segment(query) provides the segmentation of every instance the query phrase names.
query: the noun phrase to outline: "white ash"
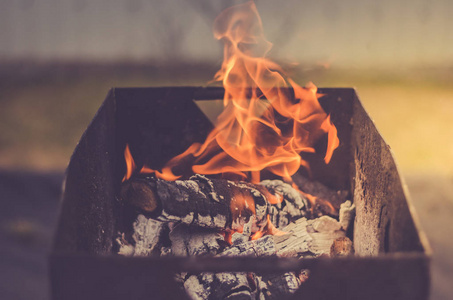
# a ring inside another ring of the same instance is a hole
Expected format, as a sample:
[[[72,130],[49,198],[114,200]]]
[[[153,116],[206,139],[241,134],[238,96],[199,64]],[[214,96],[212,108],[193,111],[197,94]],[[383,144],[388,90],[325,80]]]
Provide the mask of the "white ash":
[[[176,180],[175,183],[180,186],[186,187],[186,188],[195,191],[193,192],[201,193],[203,194],[201,190],[200,191],[199,186],[193,179],[192,181],[192,177],[188,180]]]
[[[311,223],[312,228],[316,231],[319,232],[331,232],[339,230],[342,228],[341,224],[336,220],[328,216],[321,216],[321,217],[314,219]]]
[[[125,239],[124,234],[121,234],[120,237],[117,238],[116,241],[119,246],[118,254],[125,256],[133,256],[135,249],[133,245],[132,245]]]
[[[202,181],[206,182],[209,185],[210,189],[209,195],[212,197],[210,198],[217,202],[222,202],[220,201],[224,200],[224,196],[220,195],[219,195],[215,192],[215,188],[213,183],[212,180],[211,180],[205,176],[200,174],[197,174],[193,176],[192,175],[191,179],[193,178]],[[200,192],[202,192],[198,190],[200,189],[197,190]]]
[[[237,232],[232,235],[232,244],[224,249],[224,236],[214,229],[227,227],[227,218],[222,215],[210,216],[194,215],[193,211],[183,217],[170,216],[164,212],[157,221],[139,215],[133,225],[134,231],[132,243],[127,243],[123,237],[116,241],[120,244],[119,255],[147,256],[157,252],[162,256],[169,255],[182,256],[203,255],[207,254],[219,256],[250,256],[254,257],[270,255],[303,257],[315,257],[321,255],[329,255],[334,240],[344,236],[354,216],[354,205],[349,200],[342,204],[339,213],[339,221],[328,216],[324,216],[311,220],[307,220],[307,199],[288,184],[278,180],[265,180],[261,184],[277,197],[283,196],[282,203],[270,204],[266,200],[264,205],[255,205],[256,215],[250,217],[245,215],[234,222],[231,229],[242,229],[242,233]],[[226,295],[234,298],[246,297],[256,299],[274,299],[280,293],[287,295],[296,291],[304,280],[293,272],[273,276],[253,274],[257,289],[253,290],[246,272],[226,272],[222,273],[203,273],[198,275],[178,274],[177,278],[192,299],[213,299],[222,298]],[[188,180],[175,182],[180,185],[203,194],[196,180],[206,183],[202,190],[213,200],[219,202],[223,200],[214,190],[213,182],[203,175],[197,175]],[[261,229],[267,222],[267,214],[274,226],[287,233],[281,236],[265,236],[255,241],[250,241],[251,234]],[[178,223],[171,230],[168,237],[172,245],[164,248],[159,240],[163,225],[169,222]],[[258,199],[265,199],[263,193],[247,184],[228,181],[228,185],[244,189]],[[173,190],[177,201],[188,201],[187,197]]]
[[[142,215],[138,215],[136,222],[133,224],[134,230],[133,238],[135,242],[135,251],[134,255],[139,256],[147,256],[151,254],[155,250],[158,245],[160,237],[164,224],[162,222],[148,218]]]
[[[257,256],[257,257],[270,255],[274,255],[276,252],[276,246],[273,237],[268,235],[259,239],[251,241],[248,241],[244,243],[233,245],[228,248],[219,254],[218,256]]]
[[[120,246],[119,254],[129,256],[149,256],[154,252],[158,251],[159,243],[161,234],[164,227],[166,223],[160,222],[160,221],[145,217],[146,216],[139,214],[136,220],[133,224],[134,233],[133,233],[132,237],[136,245],[126,244],[122,241],[116,239]]]
[[[355,214],[355,204],[354,204],[349,200],[346,201],[340,205],[339,216],[339,223],[341,224],[343,231],[347,231],[354,218]]]
[[[160,221],[165,222],[175,222],[184,221],[184,223],[189,223],[189,224],[193,222],[194,214],[195,213],[191,212],[187,215],[183,217],[180,217],[168,214],[166,211],[162,211],[162,213],[156,218]]]
[[[206,254],[217,254],[220,249],[219,241],[224,241],[223,235],[217,232],[211,230],[207,230],[203,228],[192,227],[185,224],[180,223],[173,228],[170,233],[169,236],[171,243],[171,254],[177,256],[190,256]]]
[[[194,300],[217,299],[224,299],[225,295],[230,294],[233,290],[241,289],[240,295],[248,297],[248,299],[252,299],[253,292],[248,280],[246,272],[222,272],[220,273],[204,273],[197,275],[190,275],[184,282],[184,287],[188,295]],[[251,256],[255,257],[266,256],[275,254],[275,245],[272,236],[266,236],[259,239],[231,246],[216,256]],[[216,284],[221,286],[213,288]]]
[[[226,226],[226,221],[227,223],[226,217],[219,214],[215,216],[207,215],[206,216],[198,215],[198,217],[194,223],[194,225],[196,224],[197,226],[209,228],[221,228]]]
[[[247,296],[252,294],[247,277],[247,273],[243,272],[238,272],[234,273],[228,272],[223,272],[221,273],[204,273],[197,275],[192,275],[187,278],[184,283],[184,287],[189,297],[194,300],[221,299],[229,299],[224,297],[232,291],[235,290],[243,290]],[[249,297],[247,298],[251,299],[253,298]]]
[[[203,273],[199,275],[192,275],[187,278],[184,282],[184,286],[185,290],[190,298],[194,300],[201,300],[208,299],[211,294],[212,289],[211,285],[214,280],[214,273]]]
[[[346,204],[340,211],[340,215],[344,216],[342,220],[344,226],[337,220],[328,216],[322,216],[318,218],[310,220],[303,218],[291,223],[287,226],[281,229],[282,231],[288,233],[280,236],[274,236],[274,240],[277,248],[277,255],[282,256],[299,256],[306,257],[324,255],[322,254],[329,255],[332,244],[338,238],[346,236],[344,225],[347,229],[348,224],[352,221],[350,213],[344,214],[341,210],[346,210],[350,212],[351,205]]]
[[[288,272],[283,274],[268,274],[260,276],[256,276],[256,280],[257,288],[260,292],[264,299],[278,299],[285,298],[290,295],[296,292],[299,288],[303,281],[297,276],[295,272]]]
[[[252,228],[254,221],[254,216],[251,216],[248,223],[246,223],[243,227],[243,231],[241,232],[235,232],[232,236],[232,238],[231,243],[234,245],[244,243],[250,240],[250,236],[252,233]]]
[[[312,237],[308,234],[307,230],[308,222],[306,218],[302,218],[298,220],[281,229],[282,231],[288,233],[282,236],[274,236],[274,240],[276,244],[278,256],[296,256],[300,255],[309,251],[309,244],[312,240]]]

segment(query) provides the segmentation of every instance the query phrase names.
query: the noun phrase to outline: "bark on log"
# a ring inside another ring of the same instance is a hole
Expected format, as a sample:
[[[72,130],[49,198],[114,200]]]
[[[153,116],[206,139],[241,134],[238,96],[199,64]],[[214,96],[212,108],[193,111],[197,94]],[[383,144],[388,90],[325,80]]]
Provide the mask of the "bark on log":
[[[228,228],[233,229],[240,229],[254,214],[255,220],[253,231],[257,231],[267,223],[267,215],[269,215],[273,224],[277,226],[284,226],[290,222],[303,216],[307,213],[307,199],[289,185],[277,180],[271,181],[266,181],[261,185],[255,185],[244,182],[236,182],[220,179],[210,179],[201,175],[196,175],[187,180],[166,181],[149,177],[136,177],[131,179],[123,184],[121,194],[124,201],[137,208],[145,214],[163,222],[182,222],[188,224],[202,227],[222,229]],[[275,197],[283,198],[281,203],[275,203]]]

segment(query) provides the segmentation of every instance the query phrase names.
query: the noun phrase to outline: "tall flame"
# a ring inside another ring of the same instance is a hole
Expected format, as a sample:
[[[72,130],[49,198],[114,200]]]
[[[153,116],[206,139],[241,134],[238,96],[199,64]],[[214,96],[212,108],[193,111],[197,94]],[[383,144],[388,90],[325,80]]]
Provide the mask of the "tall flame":
[[[231,178],[240,178],[257,184],[260,180],[260,172],[266,170],[278,175],[288,182],[292,182],[291,177],[301,166],[309,169],[308,163],[300,157],[302,152],[315,152],[314,145],[322,137],[327,135],[327,147],[324,159],[328,164],[339,143],[336,127],[331,123],[330,116],[325,113],[318,101],[317,87],[312,83],[303,88],[286,76],[280,66],[265,57],[272,45],[264,36],[261,21],[254,2],[250,1],[227,9],[218,16],[214,24],[214,36],[224,42],[224,60],[221,68],[215,76],[215,80],[222,81],[225,89],[224,100],[224,110],[218,117],[215,128],[208,135],[204,143],[194,143],[186,151],[167,162],[161,172],[145,166],[139,171],[143,173],[153,173],[159,178],[172,181],[183,176],[173,172],[173,167],[184,165],[191,161],[191,169],[183,171],[185,175],[196,173],[210,175],[219,174]],[[247,219],[255,214],[255,204],[252,195],[238,193],[231,201],[232,220]],[[266,224],[252,235],[251,239],[256,239],[265,234],[279,235],[284,233],[275,228],[268,215]],[[136,167],[128,145],[124,151],[127,171],[122,181],[131,177]],[[279,204],[283,199],[281,195],[266,193],[266,199],[271,204]],[[231,240],[233,231],[241,231],[240,225],[225,231],[225,240]],[[312,203],[312,207],[319,202],[315,197],[304,193]],[[323,203],[332,213],[335,209],[328,203]]]
[[[160,172],[145,168],[141,172],[155,172],[157,177],[168,180],[174,180],[182,176],[173,173],[172,168],[178,165],[182,158],[193,157],[192,172],[202,174],[235,174],[256,183],[260,181],[260,171],[267,170],[287,180],[301,167],[309,168],[308,163],[301,158],[300,152],[315,152],[313,146],[318,139],[327,133],[328,141],[324,162],[329,163],[333,152],[339,145],[336,129],[318,102],[317,87],[311,83],[304,88],[285,76],[283,70],[275,63],[264,57],[273,45],[265,39],[262,28],[262,23],[254,2],[250,1],[227,9],[218,16],[214,24],[214,36],[224,42],[224,60],[221,68],[215,76],[216,80],[222,81],[225,89],[224,100],[224,110],[217,120],[216,127],[208,136],[203,144],[195,143],[184,152],[170,160]]]

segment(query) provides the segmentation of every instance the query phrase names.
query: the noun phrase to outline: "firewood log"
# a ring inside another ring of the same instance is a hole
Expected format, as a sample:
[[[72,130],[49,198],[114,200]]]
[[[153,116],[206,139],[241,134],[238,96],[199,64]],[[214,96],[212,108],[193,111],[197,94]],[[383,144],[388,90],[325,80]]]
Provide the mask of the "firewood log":
[[[289,272],[282,274],[271,274],[257,275],[252,273],[238,272],[222,272],[216,273],[188,274],[184,280],[184,287],[189,296],[193,299],[277,299],[284,298],[293,293],[299,288],[301,281],[295,272]],[[272,236],[266,236],[256,240],[230,246],[217,256],[248,256],[257,257],[270,255],[274,255],[276,252],[274,241]]]
[[[280,299],[286,299],[290,295],[297,291],[300,286],[302,282],[295,272],[288,272],[283,274],[265,274],[256,276],[257,288],[259,291],[260,299],[264,299],[268,300],[273,299],[277,300]]]
[[[292,221],[308,215],[308,200],[298,191],[288,184],[280,180],[265,180],[260,183],[260,185],[264,186],[271,195],[282,197],[282,201],[271,206],[269,209],[270,220],[275,227],[280,228],[287,226]]]
[[[306,215],[307,211],[307,199],[287,184],[280,181],[266,181],[261,185],[255,185],[244,182],[237,182],[221,179],[210,179],[202,175],[196,175],[186,180],[167,181],[149,177],[134,177],[122,184],[121,196],[125,202],[135,207],[142,213],[163,222],[179,222],[202,227],[222,229],[241,229],[253,214],[255,220],[253,231],[261,229],[267,222],[267,214],[271,219],[272,223],[278,227],[287,225],[291,221]],[[281,201],[275,201],[279,197]]]

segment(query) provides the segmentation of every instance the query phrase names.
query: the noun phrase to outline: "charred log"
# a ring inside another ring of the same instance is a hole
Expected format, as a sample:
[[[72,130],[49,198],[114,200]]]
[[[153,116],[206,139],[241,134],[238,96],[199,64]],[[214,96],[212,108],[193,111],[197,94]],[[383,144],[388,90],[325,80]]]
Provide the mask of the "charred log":
[[[262,185],[255,185],[244,182],[237,182],[221,179],[210,179],[201,175],[196,175],[187,180],[166,181],[150,177],[135,177],[123,184],[121,194],[124,201],[137,208],[141,212],[162,222],[181,222],[195,226],[219,229],[235,229],[240,228],[248,222],[252,214],[255,218],[254,230],[258,230],[267,223],[267,214],[271,219],[272,223],[281,228],[294,220],[306,215],[307,209],[307,200],[289,185],[280,181],[264,181]],[[281,197],[279,201],[274,200]]]
[[[288,272],[283,274],[265,274],[261,276],[256,276],[257,288],[259,291],[260,299],[286,299],[290,295],[297,291],[300,286],[302,282],[295,272]]]
[[[276,198],[282,198],[269,208],[270,221],[278,228],[281,228],[288,225],[292,221],[308,215],[308,200],[298,191],[288,184],[280,180],[263,180],[260,184],[265,187],[269,194]]]
[[[254,275],[243,272],[224,272],[220,273],[204,273],[196,275],[194,274],[187,276],[184,281],[184,287],[189,296],[193,299],[252,299],[252,295],[257,293]],[[275,254],[275,245],[272,236],[266,236],[260,239],[230,246],[217,256],[251,256],[255,257]]]

